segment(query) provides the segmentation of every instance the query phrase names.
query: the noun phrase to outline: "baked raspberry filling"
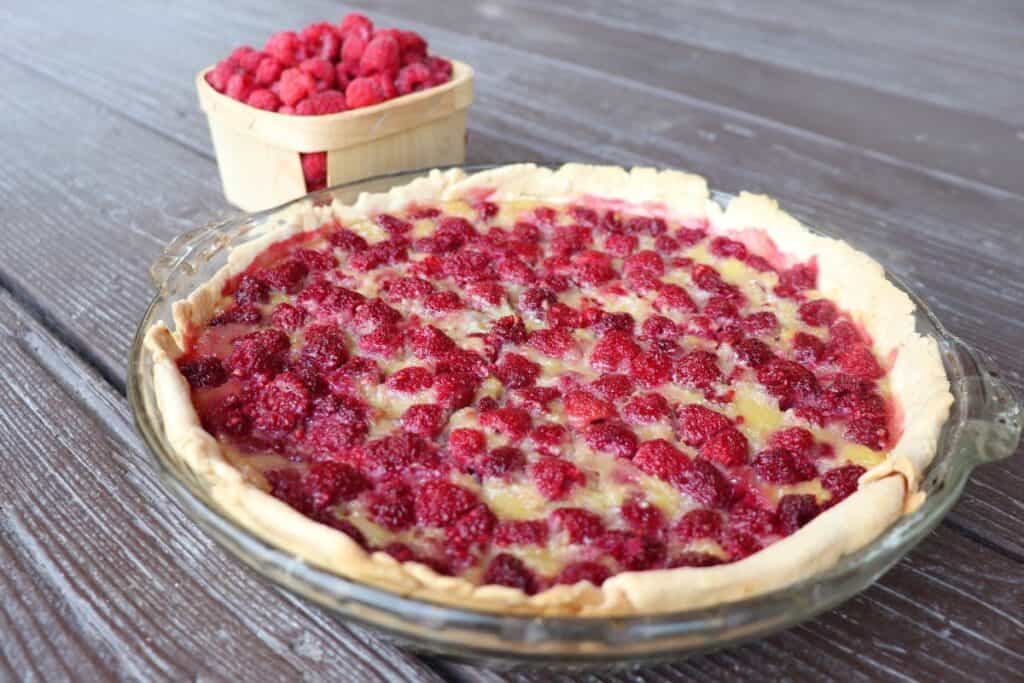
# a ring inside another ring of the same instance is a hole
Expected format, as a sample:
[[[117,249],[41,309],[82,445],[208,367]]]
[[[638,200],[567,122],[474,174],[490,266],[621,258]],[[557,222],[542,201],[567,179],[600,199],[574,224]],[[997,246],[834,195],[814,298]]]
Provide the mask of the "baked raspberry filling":
[[[216,312],[206,325],[189,331],[180,365],[204,428],[219,438],[229,459],[257,485],[310,518],[339,529],[364,547],[478,583],[496,583],[533,593],[557,584],[603,581],[619,572],[735,562],[779,540],[856,491],[859,476],[883,459],[894,438],[886,368],[849,316],[816,292],[817,266],[813,261],[779,270],[743,243],[709,234],[703,222],[684,223],[626,211],[598,199],[572,207],[524,201],[439,202],[344,225],[333,223],[272,246],[225,286]]]
[[[205,80],[217,91],[255,108],[287,115],[312,116],[332,114],[374,105],[448,82],[452,75],[452,64],[448,60],[428,53],[428,43],[417,32],[388,28],[376,28],[371,20],[359,13],[348,13],[338,25],[322,22],[311,24],[299,32],[283,31],[272,35],[260,51],[247,45],[238,47],[206,74]],[[327,170],[325,151],[300,154],[307,191],[321,190],[326,186]]]

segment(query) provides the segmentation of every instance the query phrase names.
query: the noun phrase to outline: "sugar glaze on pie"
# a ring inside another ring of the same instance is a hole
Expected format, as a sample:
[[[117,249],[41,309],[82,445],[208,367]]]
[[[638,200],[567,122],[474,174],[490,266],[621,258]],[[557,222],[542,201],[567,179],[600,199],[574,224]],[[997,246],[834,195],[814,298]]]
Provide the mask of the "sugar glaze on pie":
[[[238,249],[217,277],[175,308],[176,333],[157,325],[147,338],[156,362],[156,384],[168,437],[185,462],[207,476],[225,509],[249,527],[311,562],[393,590],[470,606],[556,613],[600,614],[681,609],[757,594],[807,576],[867,542],[918,501],[917,478],[931,457],[951,399],[935,343],[913,333],[912,302],[887,282],[879,265],[840,242],[814,235],[764,197],[741,195],[723,212],[709,200],[703,179],[676,172],[569,165],[555,172],[519,164],[467,177],[459,171],[437,172],[384,195],[365,195],[353,206],[295,207],[260,238]]]

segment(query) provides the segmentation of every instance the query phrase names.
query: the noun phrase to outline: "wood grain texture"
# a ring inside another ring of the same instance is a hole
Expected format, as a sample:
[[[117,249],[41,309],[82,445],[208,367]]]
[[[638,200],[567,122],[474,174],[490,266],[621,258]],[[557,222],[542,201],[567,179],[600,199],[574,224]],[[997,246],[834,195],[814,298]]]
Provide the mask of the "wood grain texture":
[[[29,467],[0,482],[0,679],[212,678],[402,680],[433,676],[420,662],[261,584],[220,552],[167,501],[138,446],[118,391],[133,329],[150,295],[144,270],[166,240],[225,211],[205,124],[189,79],[240,42],[259,44],[272,32],[362,8],[383,23],[418,29],[440,50],[477,68],[477,101],[470,113],[469,162],[592,160],[689,168],[708,175],[714,187],[766,191],[810,221],[835,230],[882,260],[925,296],[951,330],[990,353],[1017,389],[1024,388],[1020,219],[1024,212],[1021,7],[1018,3],[794,3],[670,2],[657,5],[586,0],[563,6],[531,0],[433,3],[369,0],[342,7],[326,0],[274,5],[251,0],[220,7],[192,0],[174,4],[100,0],[71,7],[50,3],[0,7],[0,77],[7,100],[0,142],[9,151],[0,167],[0,282],[20,301],[0,292],[0,448]],[[977,471],[950,520],[873,589],[809,624],[742,648],[637,673],[593,676],[593,680],[1015,680],[1023,665],[1024,543],[1024,458]],[[557,680],[545,675],[503,675],[430,660],[443,677],[461,680]],[[226,661],[204,662],[202,644],[223,646]]]
[[[8,458],[0,486],[3,514],[0,518],[0,611],[7,626],[0,640],[0,659],[22,680],[181,680],[189,678],[240,680],[258,671],[260,680],[330,679],[368,681],[439,680],[429,668],[364,631],[338,624],[318,610],[270,588],[217,547],[184,517],[158,484],[154,468],[132,430],[126,402],[27,315],[5,291],[0,293],[0,450]]]
[[[469,162],[504,162],[530,158],[553,162],[572,159],[691,168],[706,174],[717,188],[766,191],[809,221],[832,229],[879,258],[924,295],[951,330],[989,353],[1018,389],[1024,388],[1024,358],[1016,341],[1024,336],[1024,323],[1018,314],[1024,291],[1017,256],[1024,248],[1024,231],[1018,229],[1024,198],[956,176],[941,175],[904,160],[886,158],[845,141],[832,139],[719,105],[689,80],[677,91],[638,83],[544,54],[554,36],[571,39],[570,27],[545,21],[526,22],[514,48],[488,39],[487,14],[478,8],[449,16],[408,2],[401,15],[373,12],[384,23],[399,23],[419,30],[477,68],[477,102],[470,117]],[[18,158],[0,173],[0,190],[18,187],[27,175],[35,185],[32,193],[17,193],[11,215],[31,216],[41,196],[59,196],[64,178],[73,176],[77,195],[102,199],[98,216],[73,203],[48,208],[0,259],[0,273],[66,327],[76,346],[91,354],[109,378],[120,376],[132,330],[149,294],[143,269],[163,241],[224,211],[213,164],[169,141],[153,137],[152,130],[207,150],[206,133],[189,80],[196,67],[223,52],[223,44],[258,42],[275,29],[337,14],[340,10],[326,2],[311,2],[300,10],[284,6],[184,7],[175,33],[159,30],[164,18],[139,3],[117,10],[153,40],[151,57],[125,72],[119,62],[132,37],[119,35],[97,45],[90,62],[65,56],[66,63],[49,65],[50,54],[26,67],[11,62],[0,69],[13,91],[12,123],[0,134],[29,143],[45,156]],[[1016,531],[1024,520],[1024,506],[1015,494],[1024,486],[1024,459],[978,471],[953,518],[967,530],[1024,558],[1024,540]],[[85,40],[115,9],[71,17],[48,6],[9,16],[15,39],[2,47],[18,57],[32,48],[22,36],[67,34]],[[50,266],[61,275],[58,289],[47,272],[31,268],[41,243],[61,234],[72,223],[91,236],[84,244],[57,244]],[[82,93],[61,92],[59,108],[43,122],[35,115],[52,97],[40,79],[50,77]],[[80,292],[98,287],[111,295],[102,308],[83,304]],[[83,139],[59,138],[55,130],[83,128]],[[88,72],[105,67],[117,78],[91,80]],[[222,31],[210,34],[194,17],[206,17]],[[111,230],[111,219],[129,225],[124,231]],[[62,166],[69,175],[55,177],[48,169]],[[98,101],[117,101],[115,110]]]

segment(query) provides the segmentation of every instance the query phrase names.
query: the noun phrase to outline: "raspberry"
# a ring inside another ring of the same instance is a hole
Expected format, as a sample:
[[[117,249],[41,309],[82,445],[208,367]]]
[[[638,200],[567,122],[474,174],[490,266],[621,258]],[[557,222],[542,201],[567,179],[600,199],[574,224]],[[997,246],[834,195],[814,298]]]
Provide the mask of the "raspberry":
[[[678,361],[673,373],[673,379],[678,383],[705,389],[709,388],[715,383],[723,381],[723,377],[717,363],[718,359],[716,355],[707,351],[693,351]]]
[[[387,381],[387,385],[390,390],[401,393],[414,394],[427,389],[432,386],[434,378],[432,373],[427,368],[420,366],[411,366],[400,369],[390,376]]]
[[[225,93],[229,79],[237,72],[238,67],[229,60],[222,60],[205,77],[207,81],[217,92]]]
[[[699,451],[700,456],[720,463],[728,467],[740,466],[746,463],[749,449],[749,445],[745,436],[735,428],[730,428],[722,431],[708,439],[701,447]]]
[[[290,340],[284,332],[274,329],[267,329],[250,333],[232,341],[232,350],[225,362],[225,366],[232,374],[243,377],[247,377],[257,373],[275,373],[284,365],[284,356],[290,347]]]
[[[315,57],[302,61],[299,65],[300,71],[308,74],[318,81],[324,82],[329,87],[334,85],[336,75],[334,65],[327,60],[319,57]]]
[[[885,375],[876,358],[869,348],[861,344],[856,344],[847,347],[838,353],[837,360],[838,364],[845,373],[864,379],[871,380],[879,379]]]
[[[568,496],[573,486],[578,485],[583,486],[586,481],[584,474],[572,463],[560,459],[547,457],[534,462],[530,468],[530,475],[539,492],[548,500],[561,500]]]
[[[644,250],[627,257],[624,261],[622,266],[623,274],[628,278],[632,278],[639,275],[644,275],[656,278],[664,275],[665,269],[663,259],[657,252],[650,250]]]
[[[493,537],[497,521],[496,517],[486,505],[481,503],[475,506],[456,520],[454,524],[446,529],[446,535],[449,542],[460,546],[483,545],[489,543]]]
[[[554,510],[549,516],[549,520],[554,530],[565,532],[568,538],[568,542],[573,544],[588,543],[600,537],[604,532],[604,525],[601,517],[590,511],[580,508],[567,507]]]
[[[299,34],[300,38],[308,47],[311,53],[316,54],[322,59],[329,61],[337,61],[340,44],[340,34],[334,26],[326,22],[308,25]]]
[[[731,529],[723,535],[720,544],[729,555],[731,561],[737,561],[745,558],[759,551],[763,546],[753,535]]]
[[[735,288],[722,280],[720,274],[713,267],[703,264],[696,264],[691,271],[691,275],[694,282],[700,289],[708,292],[725,295],[730,295],[735,293]]]
[[[452,291],[436,291],[426,296],[423,302],[424,309],[429,312],[435,314],[442,314],[464,309],[464,305],[458,294]]]
[[[540,452],[552,456],[560,454],[566,433],[566,429],[562,426],[557,424],[544,424],[536,427],[530,434],[530,438]]]
[[[692,313],[697,312],[697,307],[685,289],[676,284],[666,284],[661,287],[659,292],[653,303],[655,310],[662,311],[669,311],[671,310]]]
[[[332,245],[341,249],[344,251],[354,253],[363,251],[367,249],[368,245],[364,238],[352,231],[344,228],[340,228],[328,234],[328,240]]]
[[[264,89],[253,89],[246,100],[247,105],[260,109],[274,112],[281,106],[281,102],[278,96],[270,90]]]
[[[632,358],[630,367],[631,373],[643,388],[652,388],[662,385],[671,379],[673,372],[672,360],[666,355],[658,353],[641,353]]]
[[[680,438],[688,445],[698,447],[702,445],[714,435],[732,426],[731,422],[725,416],[706,407],[695,404],[689,404],[678,409],[679,431]]]
[[[293,374],[285,372],[279,375],[261,389],[254,407],[254,424],[258,429],[268,432],[285,432],[296,428],[311,406],[309,393],[299,378]]]
[[[844,431],[844,439],[866,446],[875,450],[883,450],[888,442],[888,431],[882,419],[870,417],[855,418],[848,423]]]
[[[500,478],[523,470],[526,464],[526,458],[520,449],[510,446],[495,448],[483,457],[478,468],[478,473],[482,476]]]
[[[655,240],[655,248],[660,252],[666,254],[670,254],[676,251],[680,248],[680,244],[673,238],[667,235],[660,235]]]
[[[341,62],[338,66],[343,66],[346,74],[354,74],[358,71],[358,67],[367,46],[368,39],[358,35],[354,35],[344,39],[342,44],[341,55]]]
[[[636,451],[638,442],[636,434],[622,423],[615,421],[603,421],[588,425],[585,434],[585,439],[588,445],[597,452],[608,453],[621,458],[632,458]]]
[[[532,313],[536,319],[541,319],[545,316],[540,315],[547,306],[557,301],[555,293],[546,287],[538,286],[533,286],[522,292],[517,303],[519,308],[525,313]]]
[[[279,80],[283,69],[282,64],[273,57],[264,57],[260,61],[255,71],[254,78],[255,84],[264,88],[268,88]]]
[[[507,387],[514,389],[525,388],[533,385],[540,373],[541,367],[520,354],[508,353],[503,356],[495,369],[495,376]]]
[[[591,383],[590,387],[597,395],[606,400],[612,402],[620,400],[630,395],[634,390],[634,384],[632,379],[626,375],[613,373],[604,375],[600,378]]]
[[[467,283],[494,279],[493,259],[482,252],[465,249],[450,256],[441,262],[443,273],[462,285]]]
[[[477,378],[465,373],[450,373],[436,376],[434,380],[434,389],[438,401],[452,410],[457,410],[467,406],[472,403],[479,385]]]
[[[652,315],[644,321],[641,332],[641,337],[650,340],[675,340],[679,335],[679,331],[674,322],[665,316],[657,315]]]
[[[700,567],[706,567],[715,566],[723,563],[722,559],[712,554],[697,552],[684,552],[669,560],[667,568]]]
[[[735,302],[729,297],[717,294],[714,294],[706,303],[703,311],[704,315],[720,323],[731,321],[738,321],[740,318],[739,310]]]
[[[364,352],[377,358],[390,358],[396,355],[402,348],[403,337],[399,333],[397,329],[391,326],[381,326],[372,332],[359,338],[359,348]]]
[[[402,428],[406,431],[428,438],[438,437],[445,425],[445,412],[442,406],[435,404],[415,404],[406,409],[401,419]]]
[[[620,235],[616,234],[608,237],[604,243],[604,249],[610,254],[617,257],[625,258],[634,252],[638,245],[638,238],[632,235]]]
[[[482,412],[479,416],[479,422],[482,426],[487,427],[515,439],[523,438],[530,431],[532,419],[530,415],[525,409],[506,407]]]
[[[584,251],[574,256],[572,260],[572,271],[574,279],[582,286],[597,286],[608,282],[616,278],[617,274],[612,265],[611,258],[603,252],[597,251]]]
[[[699,229],[694,229],[683,227],[678,230],[675,234],[675,239],[681,244],[686,247],[690,247],[694,246],[707,237],[707,233],[703,230]]]
[[[652,424],[671,415],[671,408],[666,398],[659,393],[649,393],[632,397],[623,408],[623,415],[629,421],[636,424]]]
[[[829,470],[821,478],[821,483],[824,488],[831,493],[832,497],[828,504],[833,505],[848,497],[857,490],[859,485],[858,480],[867,470],[859,465],[850,464]]]
[[[361,76],[369,76],[375,74],[385,74],[392,78],[397,74],[401,66],[401,51],[397,40],[391,36],[383,35],[376,35],[367,44],[359,63],[359,72]]]
[[[775,314],[766,311],[751,314],[743,318],[742,323],[742,327],[745,332],[752,335],[769,334],[774,334],[779,329],[779,322]]]
[[[355,12],[349,12],[341,21],[339,27],[339,32],[342,37],[347,37],[351,35],[362,36],[368,38],[372,33],[374,28],[372,21],[368,19],[365,15]]]
[[[291,68],[283,71],[280,78],[278,95],[285,104],[293,107],[299,102],[316,91],[315,81],[310,75],[306,74],[295,68]]]
[[[434,360],[455,349],[456,345],[450,338],[434,326],[425,326],[413,330],[410,336],[411,349],[414,355],[421,360]]]
[[[348,109],[354,109],[371,106],[375,105],[383,101],[383,96],[376,81],[370,78],[361,77],[355,79],[348,84],[345,91],[346,105]]]
[[[269,470],[263,473],[270,487],[271,495],[304,514],[312,513],[304,491],[301,485],[301,475],[296,469],[281,469],[279,470]]]
[[[788,494],[784,496],[779,500],[776,511],[777,526],[782,535],[789,535],[801,528],[817,516],[820,510],[814,495],[807,494],[801,495]]]
[[[777,522],[774,512],[742,500],[733,504],[729,511],[730,531],[737,531],[760,537],[772,534]]]
[[[710,252],[716,256],[726,258],[732,257],[742,261],[747,258],[747,247],[741,242],[736,241],[723,237],[716,237],[711,241],[710,248]]]
[[[798,309],[798,314],[801,320],[806,324],[810,326],[818,326],[827,327],[836,319],[838,312],[835,306],[831,301],[824,299],[818,299],[802,303]]]
[[[563,401],[567,417],[574,425],[583,426],[596,421],[603,420],[616,415],[615,407],[610,403],[599,399],[587,392],[580,390],[575,390],[568,393]]]
[[[571,350],[575,348],[576,342],[571,332],[563,328],[555,329],[541,329],[531,332],[527,342],[531,347],[535,348],[545,355],[554,358],[562,358]]]
[[[387,284],[387,300],[391,303],[400,303],[409,300],[416,300],[421,299],[434,291],[433,285],[428,281],[421,278],[411,277],[406,277],[392,281]]]
[[[326,152],[317,152],[315,153],[300,153],[300,161],[306,186],[306,190],[310,192],[326,188],[327,169]]]
[[[437,454],[431,445],[418,436],[404,432],[391,435],[368,442],[361,447],[361,457],[362,469],[377,477],[390,476],[404,473],[414,467],[429,469],[436,467],[438,461]]]
[[[259,323],[262,318],[260,311],[255,306],[249,305],[240,306],[238,305],[231,305],[218,313],[209,320],[209,327],[216,327],[231,324],[241,324],[254,325]]]
[[[819,362],[825,357],[825,345],[819,338],[814,335],[801,332],[797,332],[794,337],[793,342],[794,359],[801,364],[814,364]]]
[[[310,249],[299,249],[294,252],[295,257],[307,267],[310,272],[320,272],[330,270],[336,267],[338,264],[337,260],[330,251],[317,251]]]
[[[657,568],[664,565],[667,553],[665,543],[658,538],[640,536],[626,531],[608,531],[598,540],[598,545],[616,559],[623,568],[630,571],[641,571]]]
[[[830,338],[831,344],[838,348],[843,348],[854,345],[863,343],[861,336],[854,325],[847,320],[839,319],[834,322],[830,327]]]
[[[816,286],[817,274],[817,267],[812,263],[810,264],[798,264],[787,270],[780,273],[778,285],[773,290],[778,296],[786,298],[799,298],[803,290],[812,289]]]
[[[412,493],[403,483],[393,482],[384,485],[369,495],[367,508],[369,516],[372,521],[390,531],[397,532],[408,528],[413,525],[416,520],[416,502]]]
[[[590,358],[590,364],[594,369],[604,372],[613,372],[620,369],[625,369],[633,358],[642,352],[640,348],[633,338],[631,334],[620,330],[608,330],[593,347]]]
[[[766,482],[775,484],[788,485],[811,480],[817,477],[818,473],[813,463],[805,456],[780,448],[772,448],[760,452],[754,459],[753,464],[754,470],[760,479]]]
[[[467,512],[478,503],[477,497],[472,491],[445,481],[430,481],[417,490],[415,503],[416,519],[424,525],[444,527],[450,525],[463,514]]]
[[[347,111],[347,101],[345,95],[337,90],[330,89],[312,94],[295,106],[297,115],[315,116],[332,114]]]
[[[492,584],[505,586],[521,590],[528,595],[535,593],[538,587],[536,578],[531,570],[521,560],[514,556],[506,553],[500,553],[491,560],[484,573],[483,584]]]
[[[573,329],[581,327],[582,321],[579,312],[575,309],[559,302],[554,302],[549,308],[546,315],[546,323],[551,328],[562,328]]]
[[[264,46],[263,51],[270,55],[283,65],[288,66],[295,66],[298,62],[298,52],[301,46],[301,42],[297,34],[291,31],[285,31],[276,34],[270,37]]]
[[[326,372],[339,367],[346,362],[349,356],[344,335],[339,329],[329,325],[312,325],[305,330],[305,343],[300,353],[303,363],[312,367],[321,372]]]
[[[259,274],[260,279],[271,289],[282,291],[290,294],[294,294],[301,290],[304,279],[308,272],[308,267],[297,258],[288,257],[272,267],[262,270]]]
[[[626,224],[626,231],[631,234],[645,234],[653,237],[657,237],[663,234],[667,231],[667,225],[664,219],[657,217],[653,217],[637,216],[629,219]]]
[[[660,439],[643,442],[639,447],[632,461],[635,466],[646,474],[671,482],[675,482],[687,470],[693,465],[687,456],[667,441]]]
[[[762,341],[751,338],[743,338],[732,345],[738,359],[744,364],[756,369],[771,361],[774,357],[774,355],[769,347]]]
[[[554,584],[565,585],[574,585],[580,582],[587,581],[599,588],[611,575],[611,571],[606,567],[598,562],[586,561],[568,563],[554,579]]]
[[[769,446],[776,449],[784,449],[800,455],[807,455],[814,446],[814,438],[812,433],[804,428],[796,427],[791,427],[773,433],[769,439]]]
[[[448,440],[448,451],[457,463],[470,463],[483,453],[486,447],[486,440],[484,434],[478,430],[465,428],[451,430]]]
[[[656,534],[662,530],[666,524],[665,516],[660,509],[644,500],[636,498],[630,498],[620,509],[621,516],[631,530],[641,534]]]
[[[179,370],[193,388],[199,389],[206,388],[213,388],[224,384],[228,378],[227,372],[218,358],[211,356],[207,356],[188,360],[181,359],[178,363]]]
[[[549,531],[546,520],[512,520],[501,522],[495,531],[494,538],[494,545],[501,547],[512,545],[526,546],[533,545],[543,546],[547,544]]]
[[[429,69],[424,65],[420,63],[413,63],[402,68],[399,72],[395,82],[396,89],[399,94],[404,95],[422,90],[431,86],[431,75]]]
[[[728,480],[717,467],[707,460],[697,459],[692,462],[693,467],[681,473],[678,482],[679,487],[700,503],[710,508],[721,508],[727,505],[732,496],[732,489]]]
[[[236,303],[241,304],[252,304],[265,303],[269,297],[269,289],[268,285],[262,278],[258,278],[250,275],[246,275],[239,280],[232,294]]]
[[[482,311],[486,311],[491,307],[496,307],[500,306],[504,303],[506,296],[506,290],[498,284],[490,282],[480,282],[467,284],[466,291],[471,305],[475,310]]]
[[[320,511],[338,502],[351,500],[372,486],[368,479],[357,469],[345,463],[328,461],[312,464],[303,479],[303,486],[314,510]]]
[[[703,539],[716,539],[721,532],[722,526],[722,519],[720,513],[705,509],[695,509],[685,514],[676,525],[673,530],[677,538],[684,544],[694,540]]]
[[[471,375],[481,380],[487,377],[490,373],[490,367],[483,357],[472,351],[457,348],[443,356],[436,365],[436,371],[440,374],[451,374],[455,373]]]
[[[757,381],[765,387],[769,394],[778,399],[780,410],[786,410],[814,395],[818,390],[818,384],[814,375],[804,367],[791,361],[775,358],[756,369]]]

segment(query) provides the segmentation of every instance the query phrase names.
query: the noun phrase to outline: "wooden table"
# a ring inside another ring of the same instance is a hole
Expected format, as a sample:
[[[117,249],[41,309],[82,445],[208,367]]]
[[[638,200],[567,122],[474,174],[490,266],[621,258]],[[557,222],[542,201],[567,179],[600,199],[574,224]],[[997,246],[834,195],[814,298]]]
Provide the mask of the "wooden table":
[[[409,655],[257,580],[191,524],[163,492],[132,428],[124,394],[126,357],[136,324],[151,296],[146,267],[168,239],[225,212],[205,123],[197,107],[190,77],[239,43],[261,43],[273,30],[340,16],[350,8],[322,0],[297,3],[118,2],[95,0],[85,3],[22,2],[0,8],[0,81],[4,103],[0,173],[0,454],[0,679],[499,680],[505,675]],[[395,0],[357,4],[378,21],[421,31],[438,50],[477,67],[477,102],[470,114],[470,162],[590,160],[676,167],[706,173],[716,188],[769,191],[807,219],[844,231],[925,295],[952,331],[991,354],[1018,391],[1024,383],[1024,276],[1024,7],[1018,2],[867,2],[677,3],[494,1],[484,3]],[[602,675],[599,680],[1020,680],[1024,662],[1024,458],[976,471],[961,502],[932,536],[869,591],[811,623],[743,647],[629,675]],[[508,680],[548,681],[548,676],[524,674]]]

